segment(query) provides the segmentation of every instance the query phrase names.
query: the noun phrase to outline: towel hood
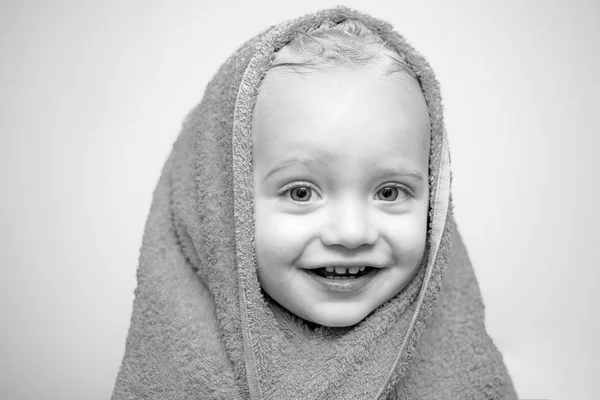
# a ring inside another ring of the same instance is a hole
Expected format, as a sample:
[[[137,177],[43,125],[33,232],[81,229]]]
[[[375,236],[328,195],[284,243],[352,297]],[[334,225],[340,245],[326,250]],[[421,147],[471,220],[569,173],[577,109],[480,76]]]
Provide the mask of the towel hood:
[[[207,86],[202,101],[187,117],[158,182],[145,231],[137,275],[138,284],[126,351],[112,398],[318,399],[467,398],[517,398],[500,355],[485,330],[483,304],[468,256],[456,228],[452,212],[450,159],[438,83],[427,61],[388,23],[340,5],[273,26],[246,42],[224,63]],[[394,50],[403,54],[419,81],[429,110],[431,134],[429,168],[430,200],[426,253],[418,273],[404,290],[352,328],[314,328],[263,296],[257,276],[253,237],[254,233],[251,120],[259,88],[275,52],[292,40],[296,32],[317,28],[324,20],[338,22],[346,18],[359,19]]]

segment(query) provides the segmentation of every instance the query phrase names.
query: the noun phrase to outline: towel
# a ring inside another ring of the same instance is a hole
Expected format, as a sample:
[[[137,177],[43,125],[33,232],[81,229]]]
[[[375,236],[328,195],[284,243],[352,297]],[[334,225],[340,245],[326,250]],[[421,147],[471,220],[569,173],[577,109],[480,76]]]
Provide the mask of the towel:
[[[274,25],[247,41],[223,64],[208,85],[201,101],[188,115],[162,171],[146,223],[137,272],[137,285],[125,353],[116,381],[112,399],[517,399],[501,355],[484,328],[484,307],[471,263],[458,231],[452,211],[450,161],[447,136],[444,128],[439,84],[426,60],[388,23],[347,7],[339,6]],[[274,302],[261,288],[258,280],[254,244],[251,120],[260,84],[276,52],[299,34],[320,26],[324,21],[339,22],[347,18],[358,19],[405,59],[420,83],[430,115],[429,214],[425,255],[416,275],[399,294],[373,311],[361,322],[351,327],[327,327],[308,323]]]

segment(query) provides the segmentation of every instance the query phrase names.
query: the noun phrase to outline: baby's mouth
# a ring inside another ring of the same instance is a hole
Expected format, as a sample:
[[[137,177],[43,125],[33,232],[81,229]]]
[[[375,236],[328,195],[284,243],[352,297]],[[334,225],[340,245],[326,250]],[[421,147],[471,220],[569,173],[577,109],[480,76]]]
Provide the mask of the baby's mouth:
[[[334,279],[354,279],[359,278],[366,275],[374,272],[379,269],[374,267],[368,266],[363,266],[361,267],[353,267],[349,268],[343,267],[326,267],[308,270],[306,271],[312,273],[325,278]]]

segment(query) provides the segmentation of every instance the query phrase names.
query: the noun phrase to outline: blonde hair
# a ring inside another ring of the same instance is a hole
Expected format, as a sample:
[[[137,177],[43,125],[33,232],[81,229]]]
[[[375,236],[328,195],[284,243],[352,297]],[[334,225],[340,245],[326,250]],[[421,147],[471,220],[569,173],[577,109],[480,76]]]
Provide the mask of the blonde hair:
[[[306,33],[297,31],[294,39],[276,53],[270,69],[282,67],[290,68],[299,73],[303,72],[298,68],[317,70],[322,70],[329,67],[357,68],[367,66],[377,67],[386,75],[396,72],[405,72],[418,83],[418,79],[406,62],[403,56],[389,47],[361,21],[353,19],[346,19],[336,24],[331,21],[324,21],[318,28],[310,30]]]

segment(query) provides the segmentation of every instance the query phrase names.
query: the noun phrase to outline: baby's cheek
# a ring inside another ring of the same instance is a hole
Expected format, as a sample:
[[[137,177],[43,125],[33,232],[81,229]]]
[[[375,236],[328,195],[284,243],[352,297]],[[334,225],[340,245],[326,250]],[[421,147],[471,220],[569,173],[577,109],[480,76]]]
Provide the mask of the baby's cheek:
[[[395,253],[402,263],[418,263],[424,252],[426,242],[427,226],[427,221],[418,215],[412,214],[403,216],[394,223],[389,225],[387,236],[392,244]]]
[[[257,247],[257,254],[259,251],[258,246],[259,244],[264,248],[259,252],[264,253],[269,253],[271,258],[276,258],[284,262],[290,262],[299,256],[313,235],[315,227],[308,220],[307,216],[297,215],[288,215],[280,213],[270,213],[265,215],[260,226],[257,226],[257,235],[256,239]]]

